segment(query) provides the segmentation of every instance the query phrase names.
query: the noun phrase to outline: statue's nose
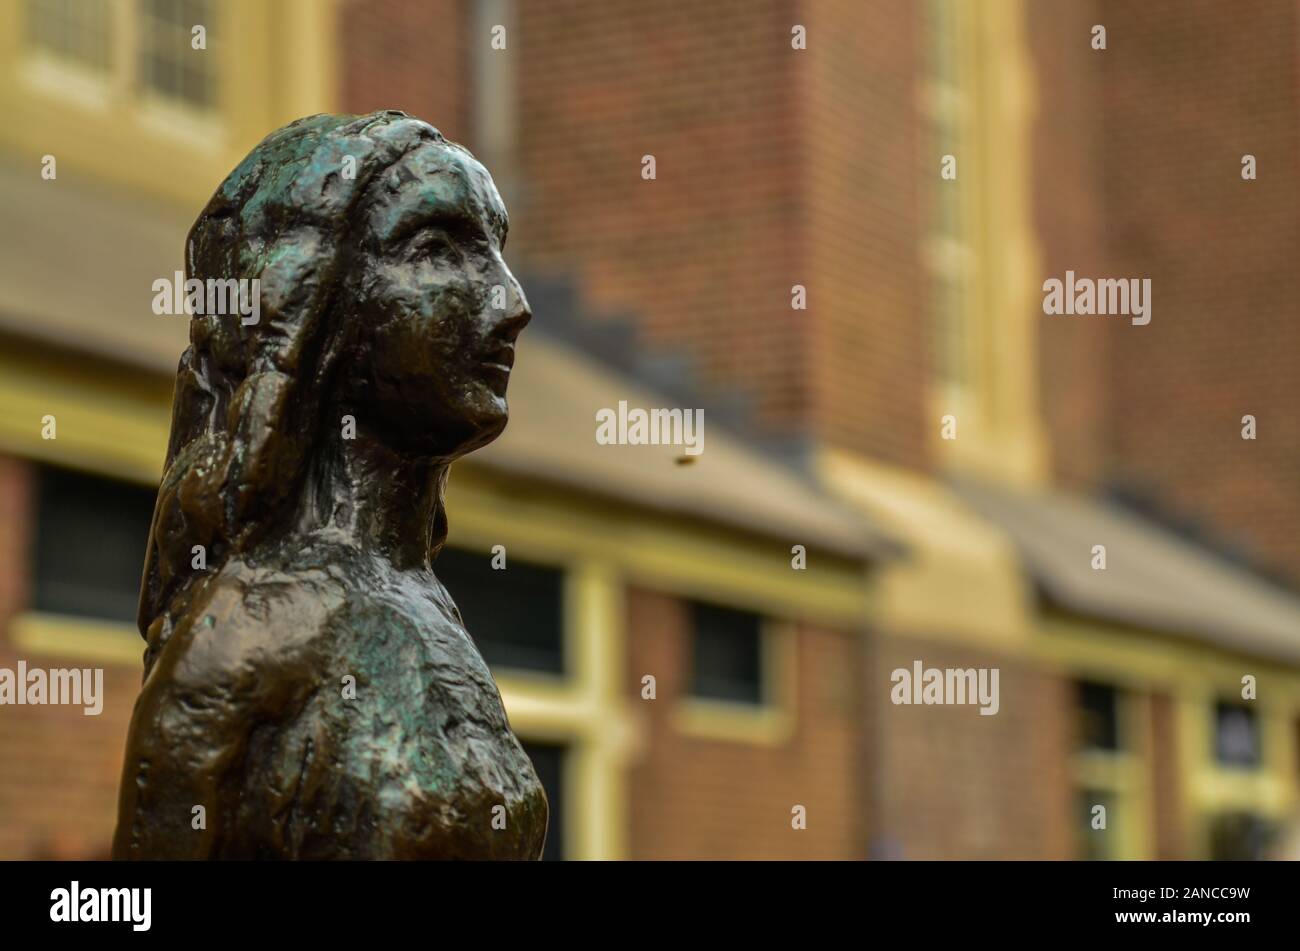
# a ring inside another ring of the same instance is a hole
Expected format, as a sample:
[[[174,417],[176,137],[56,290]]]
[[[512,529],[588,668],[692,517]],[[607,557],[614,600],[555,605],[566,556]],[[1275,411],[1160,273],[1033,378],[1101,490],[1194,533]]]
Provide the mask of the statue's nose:
[[[511,291],[511,299],[503,317],[499,321],[496,332],[512,343],[531,319],[532,312],[522,288],[514,278],[510,277],[508,285]]]

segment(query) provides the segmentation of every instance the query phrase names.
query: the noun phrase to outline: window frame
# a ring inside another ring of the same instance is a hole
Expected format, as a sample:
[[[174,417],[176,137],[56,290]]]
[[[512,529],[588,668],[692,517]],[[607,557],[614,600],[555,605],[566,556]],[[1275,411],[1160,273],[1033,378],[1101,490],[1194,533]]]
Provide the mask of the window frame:
[[[1076,723],[1080,709],[1078,688],[1084,682],[1109,687],[1115,692],[1116,746],[1113,750],[1082,746],[1076,730],[1072,731],[1073,753],[1072,758],[1073,790],[1076,797],[1093,790],[1107,798],[1107,826],[1103,833],[1088,825],[1080,831],[1085,835],[1105,834],[1104,855],[1105,860],[1128,860],[1146,858],[1152,834],[1145,821],[1150,784],[1150,697],[1144,690],[1102,671],[1079,670],[1068,675],[1071,688],[1071,722]]]
[[[1219,701],[1239,702],[1241,683],[1221,676],[1183,692],[1180,705],[1180,743],[1188,752],[1184,783],[1189,795],[1187,806],[1188,843],[1193,857],[1208,857],[1211,845],[1211,825],[1217,815],[1230,812],[1252,813],[1265,820],[1289,821],[1297,801],[1297,784],[1292,774],[1298,756],[1290,746],[1293,737],[1291,726],[1295,712],[1294,700],[1282,694],[1272,699],[1261,698],[1244,702],[1254,708],[1258,739],[1259,764],[1246,768],[1220,763],[1217,758],[1216,711]]]
[[[1253,701],[1240,701],[1227,697],[1219,696],[1214,699],[1211,714],[1211,749],[1209,754],[1216,769],[1228,771],[1240,771],[1249,772],[1265,770],[1268,766],[1265,762],[1265,752],[1262,720],[1258,708],[1252,705]],[[1251,762],[1234,762],[1221,758],[1220,712],[1226,709],[1240,710],[1248,714],[1247,718],[1253,731],[1254,757]]]
[[[74,60],[36,48],[28,43],[27,3],[22,3],[19,76],[31,94],[52,99],[65,99],[68,105],[94,111],[123,111],[131,114],[139,124],[182,143],[226,137],[223,96],[230,65],[218,39],[221,31],[211,34],[207,49],[192,52],[215,59],[208,67],[215,92],[212,104],[200,108],[179,98],[169,97],[144,83],[140,60],[144,52],[144,0],[106,0],[109,57],[103,72],[88,69]],[[214,23],[226,19],[219,4],[212,4]]]
[[[34,50],[28,42],[23,3],[0,3],[0,107],[12,120],[0,128],[0,148],[34,156],[55,155],[62,179],[66,163],[95,178],[189,208],[203,205],[213,189],[266,133],[302,115],[336,111],[337,9],[340,0],[220,0],[220,36],[209,27],[205,55],[215,56],[216,108],[203,113],[159,99],[141,101],[125,81],[125,69],[109,70],[118,82],[87,76],[66,60]],[[134,0],[110,0],[114,14],[114,62],[129,62],[134,50]]]
[[[679,733],[692,738],[768,746],[784,745],[792,739],[796,721],[799,631],[796,624],[759,613],[761,700],[758,704],[697,696],[690,693],[692,677],[693,642],[684,651],[683,692],[673,711],[674,726]],[[688,622],[684,634],[685,638],[694,638],[693,626]],[[739,610],[751,610],[740,605]]]
[[[489,663],[494,679],[507,674],[512,678],[533,678],[545,683],[563,682],[572,675],[574,642],[576,637],[571,618],[570,601],[574,594],[570,581],[573,564],[562,559],[533,557],[521,554],[517,559],[527,564],[558,573],[559,615],[557,619],[559,634],[560,670],[553,671],[536,668],[509,666],[494,667]],[[459,541],[454,544],[445,544],[443,550],[453,549],[459,554],[491,560],[491,547],[470,546]],[[456,595],[439,574],[437,558],[433,563],[433,574],[448,592],[454,603]],[[472,619],[465,619],[465,627],[471,638],[475,638]],[[515,556],[507,545],[507,566],[504,570],[508,572],[511,560]]]
[[[918,178],[924,192],[937,202],[952,200],[957,208],[956,234],[944,235],[929,214],[918,247],[923,274],[930,278],[927,314],[930,367],[926,400],[931,450],[941,469],[968,471],[1031,483],[1043,482],[1049,474],[1046,436],[1041,419],[1038,386],[1038,320],[1043,319],[1034,283],[1041,259],[1033,224],[1028,169],[1032,159],[1033,68],[1022,3],[967,3],[962,0],[933,0],[921,12],[925,76],[918,85],[917,111],[930,128],[923,136]],[[959,373],[937,373],[940,293],[945,282],[956,283],[954,313],[943,318],[961,323],[953,347],[962,365]],[[940,178],[939,124],[951,124],[959,177],[952,181]],[[936,23],[951,20],[951,76],[935,68]],[[956,417],[960,439],[943,439],[942,418]]]
[[[686,695],[692,699],[760,708],[771,703],[771,688],[769,667],[772,661],[764,617],[757,612],[721,605],[714,602],[691,599],[687,603],[690,620],[688,625],[690,649],[687,653]],[[754,625],[756,672],[756,685],[757,699],[753,700],[715,696],[699,692],[699,676],[698,651],[700,643],[699,613],[700,609],[721,611],[741,615]]]

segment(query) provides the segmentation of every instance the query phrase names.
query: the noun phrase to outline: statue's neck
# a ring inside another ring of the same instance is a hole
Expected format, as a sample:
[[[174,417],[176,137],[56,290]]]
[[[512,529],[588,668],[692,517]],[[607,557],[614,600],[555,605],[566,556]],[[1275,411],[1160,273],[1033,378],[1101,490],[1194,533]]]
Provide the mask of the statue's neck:
[[[394,451],[359,426],[353,438],[346,438],[341,430],[326,436],[309,481],[299,524],[302,529],[340,535],[340,540],[380,557],[402,570],[428,569],[434,552],[441,547],[447,531],[442,495],[447,473],[446,463]]]

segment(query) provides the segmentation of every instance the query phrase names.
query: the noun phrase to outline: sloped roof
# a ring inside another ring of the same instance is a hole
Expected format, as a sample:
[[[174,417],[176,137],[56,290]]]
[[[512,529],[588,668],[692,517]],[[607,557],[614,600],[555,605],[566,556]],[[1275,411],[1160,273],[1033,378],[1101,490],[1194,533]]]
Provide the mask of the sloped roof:
[[[602,445],[595,441],[597,409],[617,407],[620,400],[639,408],[673,407],[672,402],[546,335],[547,314],[539,313],[522,337],[510,387],[511,422],[500,440],[467,458],[474,464],[527,477],[541,478],[613,498],[857,558],[883,554],[894,549],[864,518],[831,502],[796,473],[710,426],[709,413],[704,412],[703,451],[690,465],[677,466],[679,447]],[[188,341],[188,320],[152,313],[153,281],[183,267],[183,244],[193,216],[64,177],[43,182],[37,166],[18,168],[11,158],[0,157],[0,207],[6,208],[5,228],[0,229],[0,328],[55,344],[171,376]]]
[[[703,415],[702,452],[688,465],[677,465],[682,448],[669,445],[601,445],[596,442],[596,412],[604,407],[617,411],[619,401],[644,409],[673,406],[651,391],[529,327],[520,340],[518,361],[510,383],[511,421],[499,440],[469,457],[473,462],[524,475],[537,474],[605,495],[625,496],[653,508],[731,525],[747,531],[856,556],[887,554],[894,547],[862,517],[828,500],[792,472],[710,426],[707,407]]]
[[[1300,598],[1139,516],[1110,503],[1057,493],[1040,493],[964,481],[954,485],[958,494],[979,513],[1004,529],[1017,545],[1026,567],[1046,597],[1066,609],[1187,637],[1218,647],[1261,657],[1300,662]],[[1092,569],[1094,545],[1105,545],[1106,570]]]
[[[18,168],[11,156],[0,156],[0,201],[4,227],[0,229],[0,325],[17,332],[136,365],[174,373],[180,353],[188,343],[188,320],[183,317],[154,315],[152,282],[183,268],[184,241],[194,216],[91,186],[61,167],[58,180],[42,181],[35,161]]]

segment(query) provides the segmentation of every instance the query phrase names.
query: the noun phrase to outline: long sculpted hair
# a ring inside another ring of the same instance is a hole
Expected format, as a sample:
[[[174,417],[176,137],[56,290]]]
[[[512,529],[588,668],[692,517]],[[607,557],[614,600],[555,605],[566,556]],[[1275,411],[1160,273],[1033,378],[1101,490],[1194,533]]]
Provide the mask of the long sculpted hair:
[[[260,280],[260,321],[246,325],[236,316],[193,314],[190,341],[179,362],[169,446],[149,536],[137,621],[148,645],[145,656],[146,677],[186,605],[191,587],[206,574],[192,569],[196,546],[203,546],[208,572],[286,531],[315,450],[323,398],[356,331],[355,322],[340,319],[336,299],[350,259],[350,228],[365,216],[356,214],[372,182],[410,151],[429,142],[460,150],[430,125],[396,110],[361,116],[312,116],[293,123],[265,138],[219,187],[189,232],[186,247],[186,278]],[[446,532],[439,485],[431,535],[434,548]]]

